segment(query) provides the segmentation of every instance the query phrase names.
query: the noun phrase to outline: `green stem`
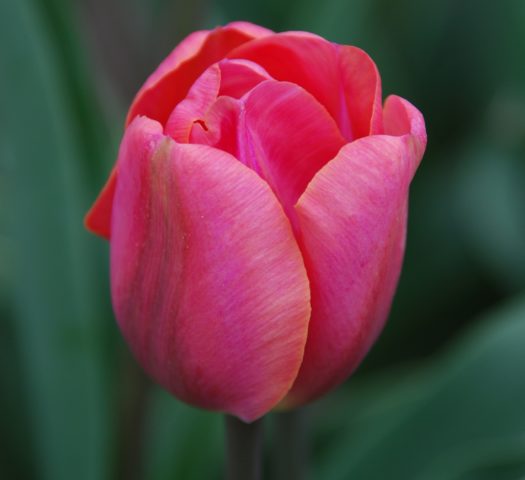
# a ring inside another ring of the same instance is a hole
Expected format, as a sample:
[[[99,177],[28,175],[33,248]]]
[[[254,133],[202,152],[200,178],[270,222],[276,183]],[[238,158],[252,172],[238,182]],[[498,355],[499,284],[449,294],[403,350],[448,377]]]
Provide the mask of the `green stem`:
[[[262,419],[256,421],[249,424],[229,415],[225,415],[226,427],[227,459],[227,480],[261,480],[262,476]]]
[[[287,412],[278,413],[274,414],[275,422],[275,480],[305,480],[307,476],[308,464],[308,445],[307,438],[306,417],[304,409],[297,409]]]

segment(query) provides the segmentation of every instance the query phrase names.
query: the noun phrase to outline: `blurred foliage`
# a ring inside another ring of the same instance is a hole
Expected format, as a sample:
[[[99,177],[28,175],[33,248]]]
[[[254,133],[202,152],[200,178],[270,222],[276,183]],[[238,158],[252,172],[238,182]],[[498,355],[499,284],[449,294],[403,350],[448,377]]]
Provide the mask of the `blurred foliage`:
[[[520,0],[426,0],[325,0],[252,1],[106,0],[7,0],[0,2],[0,356],[2,429],[0,436],[0,479],[180,479],[222,478],[222,424],[220,416],[186,407],[146,381],[122,344],[112,316],[109,299],[106,244],[83,230],[82,218],[113,163],[127,105],[145,77],[183,36],[195,29],[243,18],[277,30],[293,29],[310,30],[338,42],[356,44],[370,53],[381,70],[385,94],[396,92],[414,102],[425,114],[429,135],[428,150],[411,192],[411,213],[405,266],[388,327],[358,373],[341,388],[309,408],[312,445],[311,478],[336,479],[506,480],[525,477],[525,141],[525,3]]]

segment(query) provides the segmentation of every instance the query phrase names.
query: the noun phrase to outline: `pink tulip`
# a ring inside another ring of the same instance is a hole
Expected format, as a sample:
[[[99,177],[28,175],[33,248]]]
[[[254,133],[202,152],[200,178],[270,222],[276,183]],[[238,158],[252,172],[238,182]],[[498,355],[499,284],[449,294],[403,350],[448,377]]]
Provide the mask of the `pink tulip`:
[[[355,370],[379,334],[386,320],[400,272],[405,245],[409,185],[426,147],[425,120],[416,108],[398,96],[390,96],[382,107],[380,78],[374,62],[359,48],[334,44],[312,34],[301,32],[277,33],[240,21],[211,31],[199,31],[188,36],[161,64],[141,88],[131,106],[115,169],[86,218],[87,228],[110,240],[112,301],[118,323],[137,360],[154,379],[180,399],[197,406],[231,413],[250,422],[277,406],[291,407],[310,402],[342,382]]]

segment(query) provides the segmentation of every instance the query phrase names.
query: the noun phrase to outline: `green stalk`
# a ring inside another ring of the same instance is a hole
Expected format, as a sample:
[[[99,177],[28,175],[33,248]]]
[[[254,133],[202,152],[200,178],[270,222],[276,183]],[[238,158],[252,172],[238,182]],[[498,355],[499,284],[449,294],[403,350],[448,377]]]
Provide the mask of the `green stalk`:
[[[305,480],[307,476],[308,466],[308,452],[307,431],[305,409],[296,409],[288,412],[274,413],[275,427],[274,456],[275,480]]]
[[[262,480],[262,418],[249,424],[244,422],[233,416],[225,415],[226,431],[227,457],[227,474],[226,478],[229,480]]]

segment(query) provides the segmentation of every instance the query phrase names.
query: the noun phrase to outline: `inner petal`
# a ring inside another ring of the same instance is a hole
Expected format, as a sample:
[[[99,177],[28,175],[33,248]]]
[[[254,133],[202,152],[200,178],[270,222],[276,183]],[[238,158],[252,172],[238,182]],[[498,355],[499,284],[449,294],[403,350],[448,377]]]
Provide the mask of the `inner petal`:
[[[378,71],[374,63],[366,53],[358,48],[350,46],[338,46],[316,35],[297,32],[288,32],[270,36],[265,38],[256,39],[237,48],[228,54],[228,58],[244,58],[255,62],[265,68],[271,76],[277,80],[292,82],[302,87],[314,96],[327,110],[333,117],[348,142],[364,136],[382,133],[381,83]]]
[[[185,99],[176,105],[168,119],[165,129],[165,133],[177,141],[183,143],[188,143],[192,125],[197,122],[202,124],[208,111],[219,96],[229,96],[233,98],[240,98],[260,82],[271,78],[263,68],[251,61],[235,59],[236,60],[223,60],[214,64],[204,71],[191,87]]]
[[[258,84],[265,80],[271,79],[270,75],[260,66],[254,62],[248,60],[240,59],[226,60],[219,61],[219,65],[221,72],[221,82],[219,95],[229,96],[235,98],[240,98]]]
[[[315,173],[333,157],[346,142],[334,120],[320,103],[310,94],[299,86],[287,82],[263,81],[242,98],[237,100],[230,97],[220,97],[209,110],[205,120],[207,130],[200,124],[194,124],[190,135],[192,143],[204,143],[229,152],[256,172],[269,183],[291,221],[295,225],[295,213],[293,207]]]
[[[203,73],[191,87],[185,99],[180,102],[174,109],[169,117],[165,127],[165,134],[170,136],[177,141],[182,143],[186,143],[191,129],[192,124],[202,118],[216,99],[219,91],[221,79],[221,72],[218,64],[214,64]]]

